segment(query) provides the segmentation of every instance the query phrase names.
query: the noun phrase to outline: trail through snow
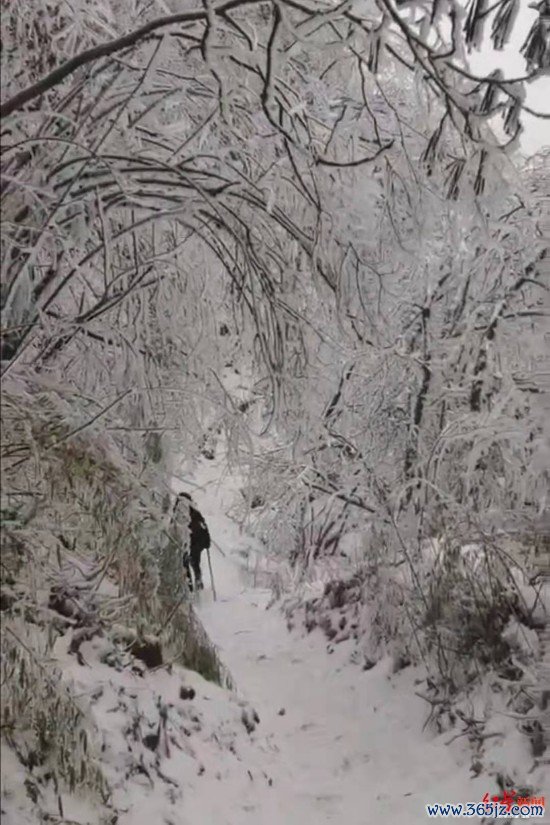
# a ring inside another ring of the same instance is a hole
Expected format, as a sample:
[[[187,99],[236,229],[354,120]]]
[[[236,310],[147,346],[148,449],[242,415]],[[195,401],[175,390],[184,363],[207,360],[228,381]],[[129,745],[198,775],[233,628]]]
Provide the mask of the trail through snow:
[[[117,820],[118,825],[355,825],[415,825],[430,822],[425,804],[480,802],[486,792],[497,793],[495,774],[526,776],[545,794],[547,787],[546,775],[531,773],[528,741],[490,687],[468,716],[486,718],[482,776],[471,778],[472,757],[461,722],[438,736],[425,727],[427,703],[415,695],[426,674],[411,667],[392,675],[389,658],[366,672],[351,661],[351,641],[332,645],[330,655],[322,631],[290,633],[278,605],[269,606],[272,593],[261,579],[246,571],[243,559],[249,551],[260,560],[262,550],[228,515],[240,487],[238,478],[223,476],[216,461],[193,468],[193,494],[222,553],[212,548],[217,601],[209,588],[207,564],[203,562],[206,590],[198,594],[197,611],[235,681],[237,692],[229,691],[174,663],[149,668],[128,650],[127,635],[132,629],[113,625],[77,644],[80,656],[71,653],[77,628],[68,625],[56,639],[50,654],[60,681],[68,684],[87,721],[92,750],[111,791],[102,809],[84,787],[60,788],[34,771],[32,765],[7,740],[2,742],[2,822],[8,825],[32,825],[39,821],[100,825]],[[78,582],[82,571],[75,566],[71,581]],[[105,580],[101,587],[114,589],[114,584]],[[21,619],[16,632],[27,632]],[[547,818],[523,822],[550,822]]]
[[[227,824],[304,825],[308,823],[344,823],[348,825],[377,825],[384,822],[406,825],[429,822],[426,803],[480,801],[488,788],[487,778],[470,778],[471,756],[463,739],[447,747],[451,734],[438,736],[422,731],[428,706],[415,695],[415,678],[419,675],[412,667],[392,676],[387,661],[366,672],[349,661],[350,649],[345,641],[329,656],[324,638],[318,630],[304,636],[289,632],[277,607],[267,609],[271,592],[254,586],[242,563],[242,551],[250,543],[226,514],[228,490],[217,487],[212,478],[201,478],[201,489],[193,494],[205,516],[214,539],[226,556],[213,547],[212,554],[217,600],[213,601],[205,559],[203,575],[208,588],[201,594],[198,613],[233,676],[239,693],[257,709],[261,721],[253,735],[258,754],[258,770],[273,781],[257,783],[257,792],[247,794],[246,805],[237,805],[227,812]]]

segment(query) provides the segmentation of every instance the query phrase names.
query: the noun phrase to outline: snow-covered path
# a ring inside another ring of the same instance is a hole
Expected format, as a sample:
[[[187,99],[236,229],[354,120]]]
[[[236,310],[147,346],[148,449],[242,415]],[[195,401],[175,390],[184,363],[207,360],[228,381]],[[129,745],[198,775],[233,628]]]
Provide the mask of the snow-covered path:
[[[194,494],[216,541],[225,550],[225,558],[215,549],[211,550],[218,601],[212,599],[206,562],[204,566],[205,589],[198,609],[204,625],[234,677],[239,693],[256,707],[261,721],[253,735],[258,753],[258,771],[273,781],[257,783],[240,806],[227,812],[227,824],[303,825],[307,822],[370,825],[387,822],[403,825],[428,822],[425,803],[480,801],[488,789],[486,779],[470,779],[470,754],[460,741],[451,748],[445,745],[451,734],[436,737],[421,730],[426,716],[426,704],[414,695],[416,674],[411,667],[392,677],[385,662],[367,672],[349,662],[350,649],[344,641],[328,656],[324,636],[316,631],[309,635],[290,634],[277,608],[266,609],[271,593],[253,587],[242,567],[241,551],[248,541],[224,512],[226,503],[220,490],[202,479],[202,490]]]

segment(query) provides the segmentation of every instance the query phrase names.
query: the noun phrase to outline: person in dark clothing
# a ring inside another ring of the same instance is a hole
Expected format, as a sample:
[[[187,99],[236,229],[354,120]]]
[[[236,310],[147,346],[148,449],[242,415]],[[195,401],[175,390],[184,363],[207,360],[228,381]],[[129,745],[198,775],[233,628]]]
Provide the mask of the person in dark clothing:
[[[191,569],[193,572],[195,584],[198,590],[204,588],[202,580],[200,561],[200,557],[203,550],[209,549],[211,542],[209,531],[203,516],[194,506],[190,495],[186,493],[180,493],[178,499],[183,498],[189,501],[189,527],[190,549],[190,553],[184,553],[183,563],[186,574],[189,587],[192,592],[193,588],[193,577],[191,574]]]

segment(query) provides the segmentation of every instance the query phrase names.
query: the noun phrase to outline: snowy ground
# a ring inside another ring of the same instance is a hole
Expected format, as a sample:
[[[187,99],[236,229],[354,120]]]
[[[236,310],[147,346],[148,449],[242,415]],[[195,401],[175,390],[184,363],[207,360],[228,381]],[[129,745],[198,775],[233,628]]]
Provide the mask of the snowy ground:
[[[216,543],[226,555],[212,549],[217,601],[213,601],[205,559],[204,576],[207,586],[198,609],[204,625],[234,677],[239,693],[254,705],[262,721],[255,732],[257,767],[273,781],[251,785],[246,805],[239,801],[234,809],[226,808],[224,816],[216,825],[250,823],[272,825],[302,825],[306,822],[375,825],[385,822],[407,825],[427,822],[426,803],[480,801],[486,792],[497,793],[497,787],[485,777],[473,778],[470,769],[472,758],[464,738],[446,745],[456,731],[437,736],[422,731],[427,712],[426,703],[415,695],[420,674],[412,668],[391,676],[389,660],[366,672],[349,661],[350,649],[344,641],[328,656],[325,637],[319,630],[305,636],[288,632],[284,619],[275,607],[267,610],[271,591],[253,586],[253,574],[243,569],[243,555],[250,543],[225,514],[231,493],[227,480],[218,487],[213,466],[195,478],[202,485],[193,494],[207,520]]]
[[[57,639],[54,651],[55,663],[89,713],[103,772],[112,790],[107,818],[82,794],[57,793],[24,769],[11,750],[3,745],[2,822],[8,825],[31,825],[39,821],[88,825],[251,825],[297,825],[335,823],[346,825],[413,825],[430,821],[424,808],[427,803],[480,802],[485,793],[497,793],[496,781],[484,773],[474,779],[471,772],[472,754],[459,726],[440,736],[424,729],[428,705],[415,695],[424,674],[411,667],[392,675],[389,658],[366,672],[350,661],[350,641],[334,645],[330,655],[323,632],[290,633],[277,604],[268,608],[272,595],[258,561],[260,548],[227,516],[239,479],[221,476],[217,462],[202,462],[186,486],[204,513],[215,542],[212,553],[217,600],[213,598],[206,557],[202,561],[206,589],[198,595],[197,611],[235,681],[236,694],[218,687],[182,667],[137,668],[132,657],[117,666],[104,654],[112,652],[112,637],[100,635],[80,645],[81,661],[69,653],[70,632]],[[530,771],[526,739],[515,730],[515,721],[495,712],[486,729],[495,731],[487,742],[494,764]],[[543,795],[550,787],[540,773],[529,777]],[[32,805],[29,782],[38,801]],[[167,722],[161,732],[162,713]]]

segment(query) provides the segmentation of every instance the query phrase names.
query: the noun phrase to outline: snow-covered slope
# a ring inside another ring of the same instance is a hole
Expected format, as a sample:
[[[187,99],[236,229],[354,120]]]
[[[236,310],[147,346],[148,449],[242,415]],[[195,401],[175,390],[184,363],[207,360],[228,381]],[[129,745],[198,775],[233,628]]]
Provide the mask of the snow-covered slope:
[[[222,477],[215,462],[204,462],[194,473],[193,494],[208,523],[215,542],[211,552],[216,595],[214,600],[206,562],[203,558],[206,589],[198,595],[197,612],[235,680],[235,691],[225,690],[178,666],[147,667],[121,647],[113,656],[113,633],[95,636],[79,646],[78,657],[70,653],[71,630],[59,638],[54,649],[55,662],[95,727],[95,746],[111,792],[100,809],[89,797],[33,781],[32,769],[26,772],[9,747],[3,747],[2,821],[7,825],[30,825],[48,816],[49,821],[76,825],[285,825],[336,823],[374,825],[385,822],[407,825],[427,822],[426,803],[479,802],[486,793],[497,793],[496,772],[516,777],[530,765],[526,739],[515,732],[514,722],[498,711],[488,721],[484,766],[477,765],[460,725],[437,735],[425,724],[430,706],[420,697],[427,674],[412,666],[395,673],[389,657],[367,671],[352,662],[353,641],[328,646],[322,631],[289,633],[282,612],[272,603],[272,592],[266,585],[260,545],[248,538],[226,514],[239,483],[237,477]],[[530,777],[532,786],[545,792],[542,768]]]
[[[374,825],[383,822],[419,824],[427,821],[426,803],[481,801],[485,793],[498,793],[494,775],[499,772],[518,775],[530,762],[527,739],[515,734],[508,720],[496,718],[487,741],[485,768],[491,769],[492,777],[472,766],[474,760],[466,736],[457,736],[461,728],[437,735],[424,728],[430,706],[419,696],[426,674],[412,667],[393,675],[390,658],[367,671],[351,662],[352,642],[328,647],[320,630],[304,635],[288,632],[282,613],[270,605],[271,591],[252,586],[258,565],[242,563],[256,548],[225,514],[236,480],[226,478],[221,484],[211,463],[197,473],[195,497],[208,522],[215,541],[225,555],[213,548],[212,555],[217,602],[208,588],[200,597],[199,615],[235,679],[239,693],[256,707],[262,722],[255,733],[257,766],[273,780],[273,785],[256,784],[253,809],[239,804],[223,821],[236,825],[248,822],[291,825],[305,822]],[[532,784],[542,784],[543,777],[540,769]]]

